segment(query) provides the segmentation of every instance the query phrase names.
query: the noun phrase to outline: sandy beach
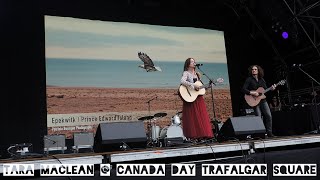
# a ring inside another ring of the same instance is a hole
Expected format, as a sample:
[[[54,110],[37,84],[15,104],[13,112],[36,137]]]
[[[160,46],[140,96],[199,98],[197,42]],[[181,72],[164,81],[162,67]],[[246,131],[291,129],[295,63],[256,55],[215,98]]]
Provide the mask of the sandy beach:
[[[150,103],[150,111],[155,112],[162,112],[167,113],[167,116],[157,120],[157,125],[162,128],[169,125],[171,122],[171,118],[178,112],[182,111],[182,101],[177,93],[177,89],[157,89],[145,88],[141,89],[133,88],[110,88],[64,87],[53,87],[47,86],[47,114],[61,114],[84,113],[109,112],[128,112],[133,113],[148,112],[148,104],[147,102],[153,99]],[[215,113],[218,120],[225,121],[232,116],[231,98],[229,89],[214,89],[214,93]],[[207,110],[212,120],[213,118],[213,109],[210,91],[208,91],[204,97],[207,106]],[[183,117],[180,118],[183,124]]]
[[[153,111],[165,112],[167,110],[171,110],[182,111],[182,101],[177,93],[177,89],[154,89],[120,88],[85,88],[47,87],[47,106],[48,114],[57,114],[80,113],[105,112],[120,112],[143,111],[148,111],[148,101],[156,97],[158,97],[150,102],[150,109]],[[225,120],[232,115],[231,98],[229,89],[215,89],[214,94],[215,110],[217,118],[221,120]],[[213,118],[212,102],[209,90],[204,97],[210,117]]]

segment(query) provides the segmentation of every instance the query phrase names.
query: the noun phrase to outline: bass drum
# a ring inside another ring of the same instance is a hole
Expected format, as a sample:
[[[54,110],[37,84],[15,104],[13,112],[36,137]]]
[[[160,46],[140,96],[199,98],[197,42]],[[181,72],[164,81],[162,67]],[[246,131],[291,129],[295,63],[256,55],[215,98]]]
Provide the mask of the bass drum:
[[[185,139],[184,134],[183,136],[183,131],[181,127],[176,125],[170,125],[172,126],[168,126],[162,129],[160,133],[160,137],[161,139],[168,138],[176,138],[180,137],[184,139]]]

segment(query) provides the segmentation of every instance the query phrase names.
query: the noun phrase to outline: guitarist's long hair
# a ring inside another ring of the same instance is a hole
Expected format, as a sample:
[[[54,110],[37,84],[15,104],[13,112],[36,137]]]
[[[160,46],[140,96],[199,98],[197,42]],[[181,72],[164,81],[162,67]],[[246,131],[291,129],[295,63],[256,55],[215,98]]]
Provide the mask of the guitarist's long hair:
[[[190,64],[191,60],[191,59],[195,59],[193,58],[187,58],[184,64],[184,70],[182,71],[188,71],[188,68]],[[196,71],[195,71],[199,79],[201,78],[201,73],[200,73]]]
[[[253,67],[257,67],[258,71],[258,78],[263,78],[264,76],[264,71],[262,67],[258,65],[251,65],[248,69],[248,75],[251,76],[252,76],[252,69]]]

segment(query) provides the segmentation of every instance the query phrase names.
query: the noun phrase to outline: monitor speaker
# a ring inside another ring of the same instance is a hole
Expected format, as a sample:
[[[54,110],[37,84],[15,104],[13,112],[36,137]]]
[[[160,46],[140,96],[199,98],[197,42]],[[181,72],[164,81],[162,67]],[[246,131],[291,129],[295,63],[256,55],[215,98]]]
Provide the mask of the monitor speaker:
[[[129,149],[146,147],[147,138],[146,135],[143,121],[137,121],[133,122],[126,122],[106,123],[102,123],[98,126],[94,140],[94,152],[101,152],[119,150],[125,150]]]
[[[92,132],[75,132],[73,135],[74,145],[72,147],[73,151],[77,153],[82,149],[83,152],[92,152],[93,150],[94,140],[94,136]]]
[[[259,116],[242,116],[240,117],[232,117],[227,120],[222,126],[218,134],[217,139],[220,142],[235,139],[242,140],[250,138],[255,138],[259,137],[261,138],[265,138],[266,131],[262,118]]]
[[[57,151],[62,151],[63,154],[66,149],[67,151],[66,142],[66,136],[63,134],[56,134],[54,135],[46,135],[43,137],[44,141],[44,152],[47,153]]]

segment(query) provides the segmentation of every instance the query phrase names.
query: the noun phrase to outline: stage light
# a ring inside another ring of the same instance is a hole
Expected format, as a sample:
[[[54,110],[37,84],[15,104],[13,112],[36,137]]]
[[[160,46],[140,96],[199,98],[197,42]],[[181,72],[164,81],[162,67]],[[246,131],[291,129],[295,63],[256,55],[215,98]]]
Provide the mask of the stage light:
[[[283,33],[282,31],[282,36],[285,40],[286,39],[289,37],[288,33],[284,31]]]
[[[282,30],[282,24],[278,21],[274,23],[273,23],[271,27],[275,33],[277,33]]]

